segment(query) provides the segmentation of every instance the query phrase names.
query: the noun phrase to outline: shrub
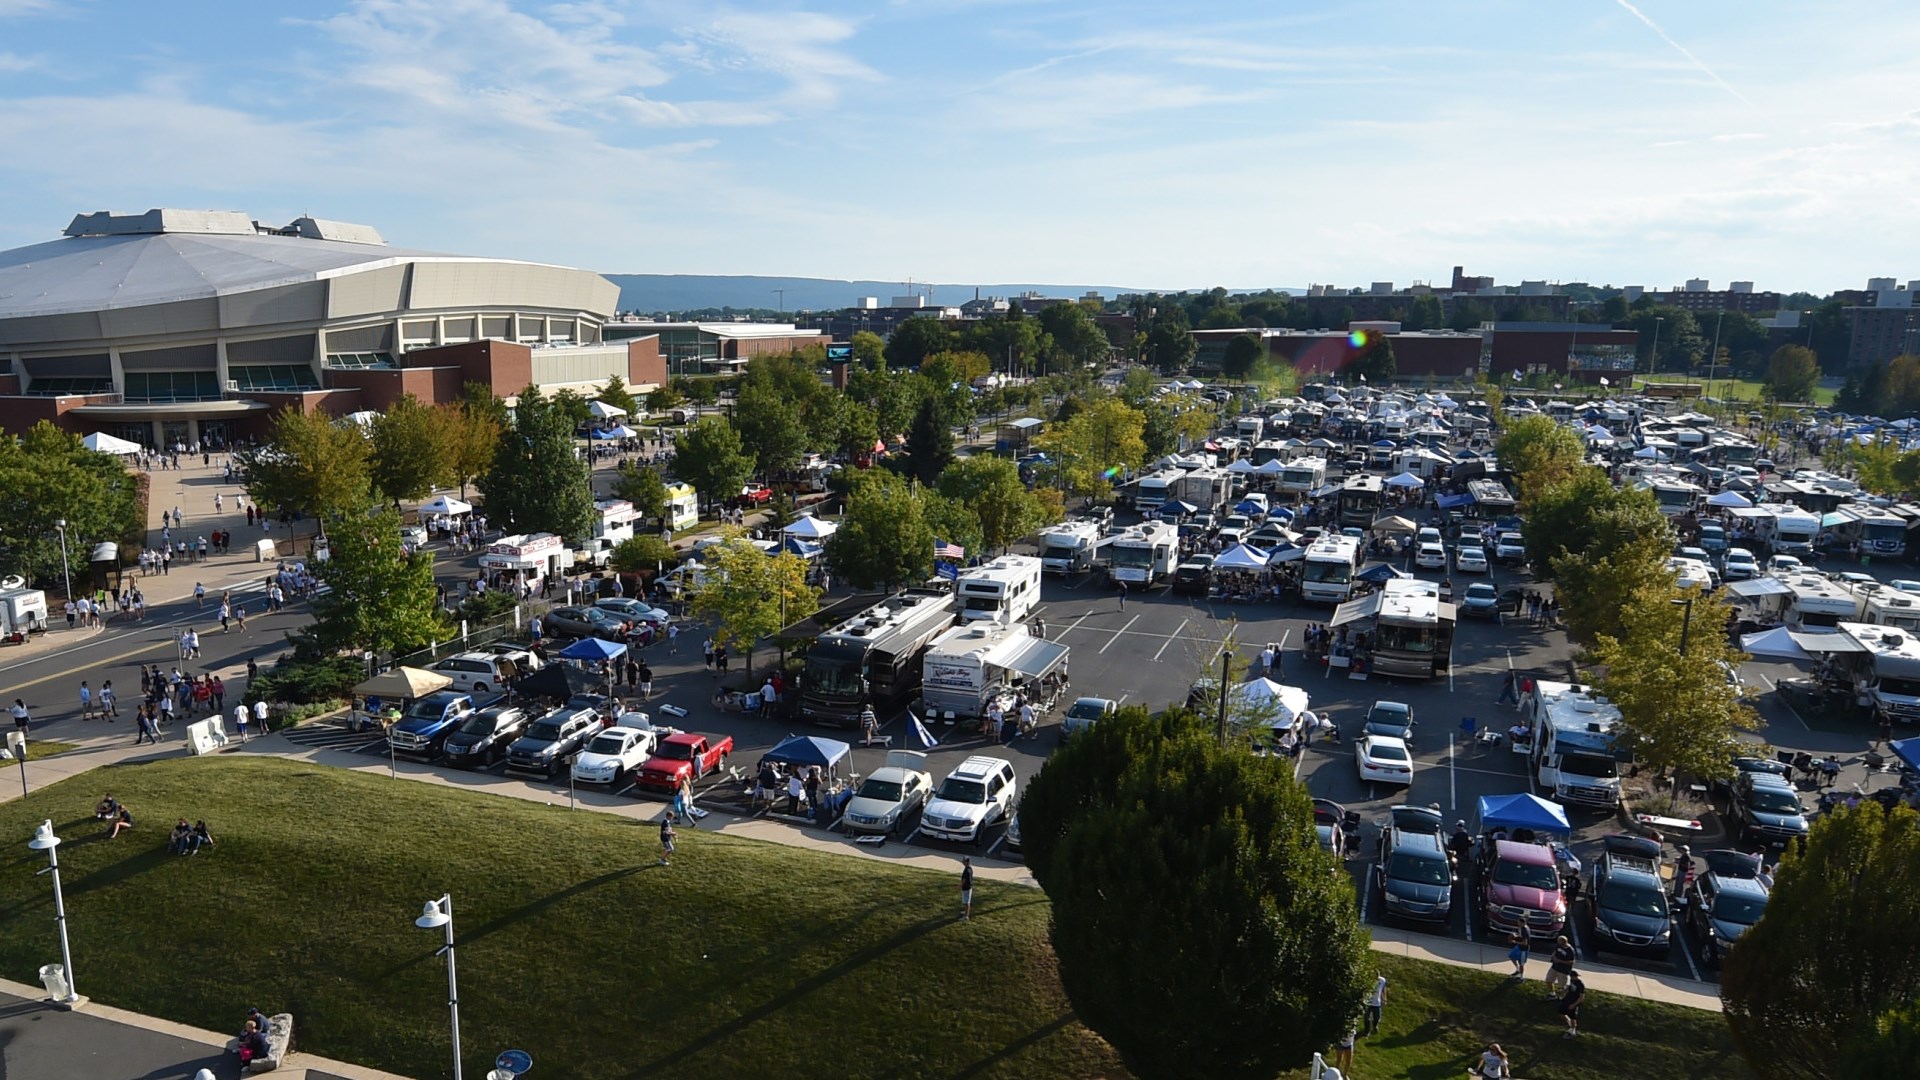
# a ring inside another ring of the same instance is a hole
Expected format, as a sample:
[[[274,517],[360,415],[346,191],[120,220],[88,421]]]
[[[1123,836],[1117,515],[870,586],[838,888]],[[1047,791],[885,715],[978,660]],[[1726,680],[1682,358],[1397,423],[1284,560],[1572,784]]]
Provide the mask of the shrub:
[[[312,661],[289,658],[282,659],[249,684],[243,701],[250,703],[260,700],[301,705],[340,701],[350,696],[353,687],[366,677],[366,667],[358,656],[335,656]]]

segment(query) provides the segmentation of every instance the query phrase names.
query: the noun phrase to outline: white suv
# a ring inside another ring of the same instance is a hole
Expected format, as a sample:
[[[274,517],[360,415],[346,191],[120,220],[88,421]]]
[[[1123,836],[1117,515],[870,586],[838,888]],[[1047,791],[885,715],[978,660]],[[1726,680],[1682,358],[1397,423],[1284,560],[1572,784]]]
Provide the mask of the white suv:
[[[1017,780],[1011,763],[1007,760],[985,756],[974,756],[966,759],[944,779],[927,804],[922,815],[920,832],[939,839],[980,843],[988,826],[1009,816],[1015,801]]]
[[[504,689],[523,672],[520,666],[509,656],[488,652],[466,652],[434,663],[429,670],[449,678],[453,681],[449,689],[461,692],[480,694]]]

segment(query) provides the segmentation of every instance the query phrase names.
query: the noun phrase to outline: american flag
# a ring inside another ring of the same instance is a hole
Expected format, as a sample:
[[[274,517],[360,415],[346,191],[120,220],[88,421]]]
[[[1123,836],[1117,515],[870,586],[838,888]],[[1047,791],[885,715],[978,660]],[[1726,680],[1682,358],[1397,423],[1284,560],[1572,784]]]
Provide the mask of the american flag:
[[[965,558],[965,550],[962,546],[948,542],[935,539],[934,556],[937,559],[958,561]]]

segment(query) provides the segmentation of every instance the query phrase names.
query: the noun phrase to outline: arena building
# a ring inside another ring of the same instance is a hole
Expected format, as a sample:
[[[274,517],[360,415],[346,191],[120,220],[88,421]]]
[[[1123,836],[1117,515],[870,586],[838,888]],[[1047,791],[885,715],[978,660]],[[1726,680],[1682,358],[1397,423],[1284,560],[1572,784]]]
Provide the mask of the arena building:
[[[590,392],[616,374],[641,393],[666,381],[657,336],[606,342],[602,330],[617,308],[618,287],[593,272],[513,260],[444,255],[389,247],[371,227],[302,217],[283,227],[266,226],[239,212],[156,209],[139,215],[81,214],[59,239],[0,253],[0,430],[17,432],[44,418],[75,432],[103,432],[152,447],[201,444],[216,448],[262,433],[272,413],[283,407],[340,415],[381,409],[408,392],[427,403],[454,401],[471,381],[509,398],[530,384]]]

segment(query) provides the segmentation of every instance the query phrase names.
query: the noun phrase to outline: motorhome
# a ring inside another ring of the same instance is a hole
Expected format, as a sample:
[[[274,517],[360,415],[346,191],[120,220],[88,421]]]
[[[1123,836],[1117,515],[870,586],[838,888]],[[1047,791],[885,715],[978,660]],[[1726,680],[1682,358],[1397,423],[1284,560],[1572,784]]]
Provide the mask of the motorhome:
[[[1713,572],[1708,564],[1696,559],[1675,556],[1667,559],[1666,568],[1675,575],[1677,585],[1682,589],[1696,588],[1702,592],[1710,591],[1714,587]]]
[[[1618,708],[1587,686],[1537,679],[1522,708],[1530,715],[1533,734],[1532,761],[1538,783],[1564,805],[1611,811],[1620,804],[1619,754],[1613,738],[1622,715]]]
[[[1906,550],[1907,522],[1890,510],[1863,503],[1849,503],[1822,518],[1823,528],[1842,548],[1858,542],[1862,555],[1886,558],[1900,557]]]
[[[1860,622],[1868,624],[1905,630],[1920,634],[1920,594],[1892,588],[1875,582],[1857,584],[1853,590],[1862,597]]]
[[[1184,470],[1168,469],[1139,477],[1134,483],[1133,508],[1144,514],[1157,513],[1161,506],[1175,497],[1175,486],[1184,474]]]
[[[1043,572],[1063,575],[1082,573],[1092,568],[1100,545],[1103,530],[1093,521],[1078,520],[1056,525],[1039,533],[1039,557]]]
[[[1331,535],[1315,540],[1307,549],[1302,566],[1301,589],[1303,599],[1309,602],[1340,604],[1350,598],[1363,558],[1361,538],[1342,535]]]
[[[1337,512],[1339,525],[1346,526],[1369,527],[1381,511],[1383,503],[1383,484],[1380,476],[1363,474],[1348,476],[1344,481],[1338,495]]]
[[[1246,415],[1238,418],[1235,422],[1235,434],[1244,441],[1257,444],[1263,436],[1265,428],[1265,421],[1263,417],[1256,415]]]
[[[666,527],[671,530],[687,530],[698,524],[699,518],[697,493],[691,485],[685,484],[667,485],[663,509]]]
[[[1169,580],[1179,556],[1178,533],[1176,526],[1163,522],[1151,521],[1130,528],[1113,538],[1109,544],[1109,582],[1137,589],[1145,589]]]
[[[961,571],[954,584],[954,606],[962,621],[987,621],[1009,624],[1022,622],[1040,602],[1042,563],[1037,557],[1018,555],[1003,555],[987,563]]]
[[[1452,642],[1457,619],[1455,606],[1441,599],[1438,583],[1412,578],[1400,578],[1387,581],[1379,592],[1342,603],[1328,625],[1337,627],[1352,622],[1372,631],[1373,644],[1371,672],[1384,676],[1427,679],[1445,675],[1450,670]]]
[[[1328,464],[1324,457],[1302,457],[1288,462],[1280,473],[1279,488],[1282,492],[1305,493],[1316,490],[1325,484]]]
[[[1251,463],[1257,466],[1263,465],[1270,461],[1286,461],[1289,456],[1289,449],[1282,440],[1271,439],[1258,442],[1253,445],[1250,457]]]
[[[1821,574],[1804,571],[1780,578],[1781,582],[1788,590],[1784,610],[1784,621],[1792,628],[1829,629],[1842,622],[1856,621],[1860,616],[1863,606],[1862,596],[1854,590]]]
[[[1844,622],[1837,629],[1858,644],[1863,651],[1836,654],[1842,670],[1851,677],[1857,696],[1869,703],[1876,712],[1909,723],[1920,721],[1920,638],[1911,632],[1890,627]]]
[[[1769,545],[1772,554],[1812,555],[1821,527],[1821,517],[1792,504],[1776,503],[1763,503],[1754,508],[1765,512],[1753,519],[1759,539]]]
[[[949,720],[982,716],[994,699],[1008,693],[1029,680],[1040,680],[1054,671],[1064,674],[1069,647],[1034,635],[1025,625],[974,623],[952,627],[929,645],[922,660],[921,697],[929,719]]]
[[[1223,469],[1209,467],[1186,472],[1175,484],[1175,497],[1204,511],[1214,511],[1229,500],[1232,490],[1233,475]]]
[[[1512,495],[1500,481],[1487,478],[1481,478],[1467,481],[1467,492],[1473,499],[1471,510],[1472,516],[1486,520],[1493,520],[1513,516],[1516,512],[1517,504]]]
[[[1667,475],[1647,481],[1647,486],[1653,493],[1661,513],[1668,518],[1678,518],[1698,510],[1706,497],[1705,490],[1693,482],[1671,475]]]
[[[919,687],[922,657],[928,645],[955,622],[949,593],[943,589],[909,589],[885,599],[823,632],[806,653],[801,691],[801,714],[817,723],[854,727],[863,708],[871,704],[878,711],[901,703]]]

